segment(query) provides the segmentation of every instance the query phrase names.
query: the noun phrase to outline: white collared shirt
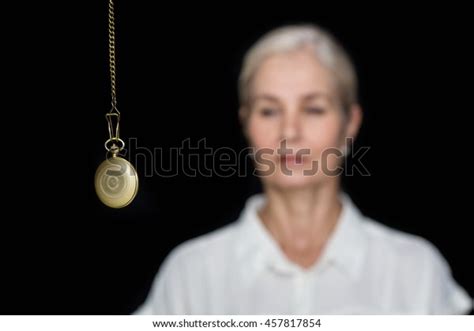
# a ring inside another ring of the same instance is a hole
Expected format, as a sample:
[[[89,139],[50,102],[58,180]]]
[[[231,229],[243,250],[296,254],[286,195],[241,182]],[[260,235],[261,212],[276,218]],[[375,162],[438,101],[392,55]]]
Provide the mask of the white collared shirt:
[[[288,259],[258,217],[257,211],[264,203],[265,197],[261,194],[250,197],[237,221],[207,234],[187,241],[177,246],[167,257],[161,266],[146,301],[135,313],[142,314],[370,314],[458,314],[469,313],[474,300],[453,279],[449,265],[435,246],[423,238],[396,230],[363,216],[347,195],[341,194],[342,211],[335,228],[326,245],[319,260],[309,270],[301,267]]]

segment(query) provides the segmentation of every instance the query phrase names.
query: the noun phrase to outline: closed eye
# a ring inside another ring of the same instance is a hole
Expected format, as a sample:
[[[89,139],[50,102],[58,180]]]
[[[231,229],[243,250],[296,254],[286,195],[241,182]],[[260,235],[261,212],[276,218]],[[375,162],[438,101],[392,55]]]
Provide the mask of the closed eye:
[[[307,107],[309,108],[305,108],[305,112],[309,114],[311,114],[320,115],[325,113],[325,109],[320,107]]]
[[[270,117],[275,115],[279,112],[275,109],[271,108],[264,108],[260,110],[260,114],[265,117]]]

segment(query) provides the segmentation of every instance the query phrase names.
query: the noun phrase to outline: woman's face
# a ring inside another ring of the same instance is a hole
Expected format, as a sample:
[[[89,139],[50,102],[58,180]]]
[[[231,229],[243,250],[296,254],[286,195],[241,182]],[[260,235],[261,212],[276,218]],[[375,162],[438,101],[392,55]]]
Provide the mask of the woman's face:
[[[334,177],[342,162],[341,152],[346,136],[355,135],[359,125],[360,113],[357,107],[357,116],[344,115],[339,104],[331,73],[321,65],[307,48],[296,51],[274,55],[264,60],[255,73],[249,87],[249,107],[241,109],[242,116],[246,116],[246,134],[252,147],[255,148],[256,167],[264,183],[288,188],[315,184]]]

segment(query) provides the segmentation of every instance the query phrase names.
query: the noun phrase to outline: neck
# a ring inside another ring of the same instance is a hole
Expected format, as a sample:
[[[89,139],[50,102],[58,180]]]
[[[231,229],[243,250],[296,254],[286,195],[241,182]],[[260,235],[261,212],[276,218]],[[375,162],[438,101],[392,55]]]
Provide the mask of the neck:
[[[306,266],[312,265],[319,256],[324,245],[335,227],[342,207],[338,197],[339,191],[339,181],[332,181],[323,185],[287,190],[271,187],[265,187],[266,203],[259,212],[262,222],[276,240],[286,255],[292,260],[301,265]]]

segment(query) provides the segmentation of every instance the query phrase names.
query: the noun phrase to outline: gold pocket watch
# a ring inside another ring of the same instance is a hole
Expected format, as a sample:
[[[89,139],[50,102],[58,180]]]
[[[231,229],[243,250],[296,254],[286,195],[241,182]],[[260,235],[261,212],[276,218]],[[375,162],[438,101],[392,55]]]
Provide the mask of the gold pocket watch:
[[[95,173],[95,189],[98,197],[102,203],[111,208],[121,208],[130,204],[136,196],[138,189],[138,176],[136,170],[130,162],[120,156],[120,152],[124,149],[125,145],[119,134],[120,114],[117,108],[116,87],[116,69],[115,46],[115,28],[114,7],[113,0],[109,0],[108,22],[109,26],[109,62],[111,89],[111,99],[112,109],[105,115],[108,123],[109,138],[105,143],[105,148],[107,151],[106,159],[100,164]]]
[[[102,203],[111,208],[121,208],[130,204],[136,196],[138,189],[138,175],[135,169],[131,163],[118,155],[120,148],[115,144],[113,144],[108,153],[108,157],[100,164],[96,171],[95,178],[95,189],[98,196]]]

